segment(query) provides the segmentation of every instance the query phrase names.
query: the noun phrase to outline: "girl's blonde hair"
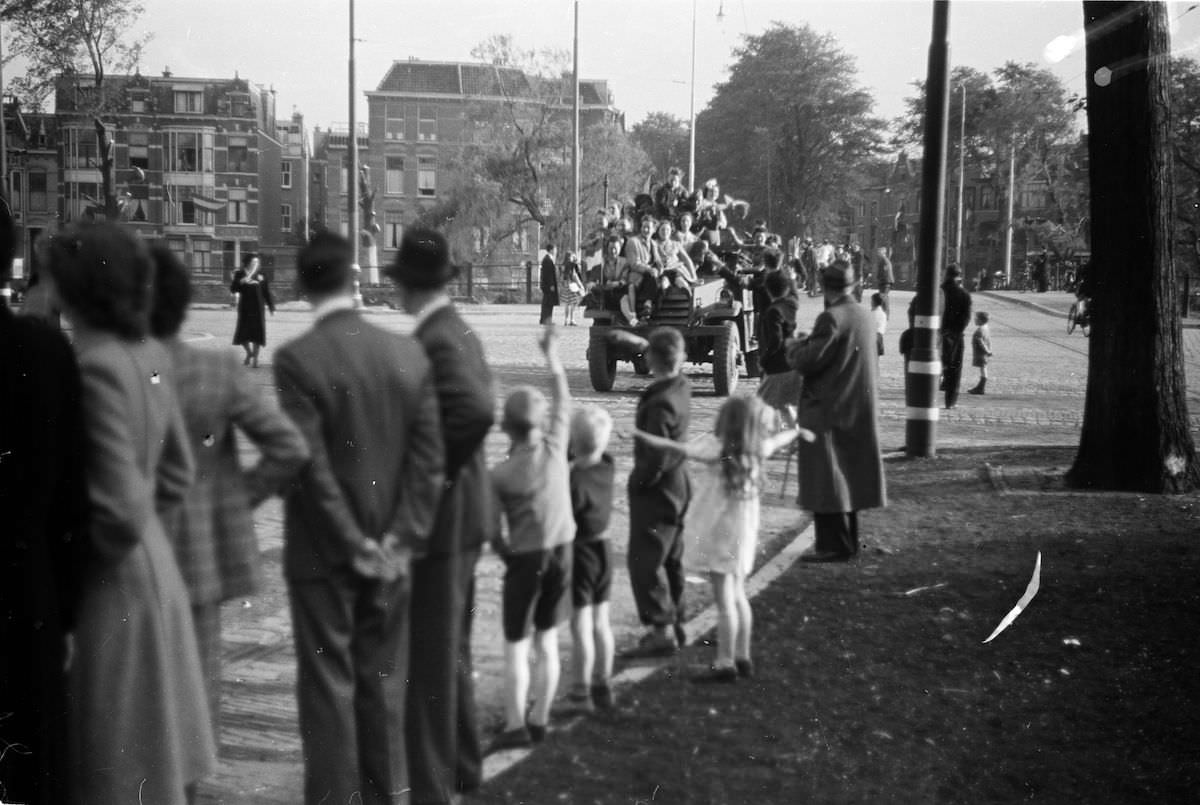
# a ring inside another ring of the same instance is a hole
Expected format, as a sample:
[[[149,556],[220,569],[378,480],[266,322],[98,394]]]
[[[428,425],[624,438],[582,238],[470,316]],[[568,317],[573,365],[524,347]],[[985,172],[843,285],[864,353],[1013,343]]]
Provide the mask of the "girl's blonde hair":
[[[718,412],[714,427],[714,434],[722,441],[721,470],[727,493],[738,498],[748,498],[758,494],[761,485],[763,460],[762,447],[767,428],[767,408],[759,398],[739,396],[727,399]]]

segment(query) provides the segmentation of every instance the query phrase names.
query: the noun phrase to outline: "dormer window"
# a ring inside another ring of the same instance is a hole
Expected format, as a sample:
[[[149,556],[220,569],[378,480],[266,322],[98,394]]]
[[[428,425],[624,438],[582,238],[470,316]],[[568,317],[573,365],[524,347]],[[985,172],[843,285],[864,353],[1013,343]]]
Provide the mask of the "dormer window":
[[[200,90],[182,89],[176,89],[174,92],[174,109],[175,113],[186,114],[199,114],[203,112],[203,94]]]

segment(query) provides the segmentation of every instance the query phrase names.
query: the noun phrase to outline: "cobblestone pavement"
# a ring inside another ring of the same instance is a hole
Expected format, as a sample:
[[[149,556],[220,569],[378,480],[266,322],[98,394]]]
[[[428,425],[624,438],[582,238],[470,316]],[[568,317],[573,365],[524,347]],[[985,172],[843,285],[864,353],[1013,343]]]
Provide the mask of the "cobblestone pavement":
[[[285,585],[279,572],[283,538],[281,507],[276,499],[260,508],[255,520],[267,574],[264,587],[256,597],[227,603],[223,612],[223,691],[219,772],[202,787],[202,803],[295,803],[301,800],[302,762],[294,693],[295,663]],[[995,356],[986,397],[963,395],[956,410],[942,410],[937,439],[939,450],[978,444],[1072,444],[1077,442],[1083,406],[1088,340],[1065,332],[1065,317],[1052,309],[1060,300],[1047,299],[1045,311],[992,296],[976,295],[976,308],[991,312]],[[464,307],[466,317],[479,332],[496,375],[498,402],[514,385],[543,382],[542,359],[536,347],[538,308],[524,305]],[[474,636],[479,709],[485,730],[500,726],[501,648],[497,636],[501,566],[494,557],[485,556],[478,569],[479,588]],[[590,388],[585,358],[587,327],[562,328],[564,358],[575,400],[604,406],[613,416],[618,430],[631,428],[638,392],[648,382],[623,364],[613,393],[596,393]],[[893,319],[881,364],[881,429],[885,451],[903,446],[905,423],[902,363],[896,348],[903,319]],[[770,462],[759,563],[808,522],[791,501],[795,481],[782,496],[784,461]],[[264,366],[255,372],[265,390],[273,394],[270,366],[273,348],[304,330],[310,318],[303,306],[288,304],[267,324],[270,343],[263,353]],[[185,326],[190,339],[205,347],[228,349],[234,320],[231,309],[196,309]],[[619,647],[633,640],[638,628],[626,577],[620,571],[614,585],[613,618]],[[710,426],[720,402],[703,367],[696,368],[691,433]],[[627,510],[619,494],[612,531],[617,569],[623,568]],[[1186,367],[1190,378],[1200,377],[1200,330],[1184,330]],[[368,309],[370,320],[388,329],[403,331],[410,325],[406,316],[391,311]],[[615,440],[611,449],[617,459],[619,485],[630,469],[629,444]],[[490,461],[498,461],[507,447],[497,431],[486,444]],[[1200,382],[1188,394],[1194,427],[1200,430]],[[818,300],[802,300],[800,322],[808,325],[821,309]],[[707,590],[697,577],[688,585],[694,608],[707,600]],[[869,513],[866,528],[886,529],[886,511]],[[894,292],[893,309],[901,316],[912,294]],[[974,384],[974,369],[965,368],[964,387]],[[740,392],[754,386],[743,377]]]

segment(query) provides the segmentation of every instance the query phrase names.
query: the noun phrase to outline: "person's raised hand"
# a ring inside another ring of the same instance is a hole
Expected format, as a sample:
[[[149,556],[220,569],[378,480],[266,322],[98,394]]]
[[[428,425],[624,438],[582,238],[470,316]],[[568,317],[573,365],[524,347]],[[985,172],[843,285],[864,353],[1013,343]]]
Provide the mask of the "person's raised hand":
[[[538,338],[538,345],[542,352],[548,356],[556,351],[559,338],[556,327],[553,323],[549,323],[544,326]]]

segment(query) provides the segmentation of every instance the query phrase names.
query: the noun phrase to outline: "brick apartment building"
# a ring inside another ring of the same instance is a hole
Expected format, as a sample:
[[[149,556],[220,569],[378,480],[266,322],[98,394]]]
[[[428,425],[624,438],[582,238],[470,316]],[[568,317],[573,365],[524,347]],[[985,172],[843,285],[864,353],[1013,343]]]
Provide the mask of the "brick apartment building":
[[[377,260],[380,267],[393,259],[405,226],[438,200],[439,176],[447,167],[449,153],[460,145],[470,118],[490,104],[505,104],[512,98],[535,99],[530,79],[519,70],[484,64],[411,60],[394,62],[375,90],[366,92],[368,109],[366,130],[359,133],[360,161],[369,168],[371,187],[375,194]],[[348,132],[344,129],[314,133],[314,155],[324,171],[321,183],[323,219],[328,227],[346,232],[346,167]],[[624,115],[615,108],[606,80],[580,80],[581,127],[604,121],[624,126]],[[532,230],[516,234],[492,260],[515,266],[537,257],[537,232]],[[570,111],[569,99],[561,104],[564,115]]]

